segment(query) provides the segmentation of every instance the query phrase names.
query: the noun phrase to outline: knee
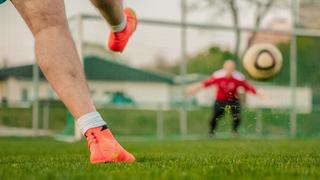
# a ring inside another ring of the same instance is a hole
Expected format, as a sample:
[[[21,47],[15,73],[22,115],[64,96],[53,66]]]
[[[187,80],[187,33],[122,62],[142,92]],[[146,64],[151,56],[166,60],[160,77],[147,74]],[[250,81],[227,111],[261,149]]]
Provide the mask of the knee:
[[[68,24],[66,20],[61,20],[54,18],[49,19],[43,18],[42,17],[40,21],[39,19],[39,23],[34,25],[31,29],[32,32],[35,38],[41,34],[43,32],[47,34],[48,33],[50,32],[47,32],[52,30],[52,33],[57,32],[59,32],[55,30],[65,29],[63,30],[68,31]]]
[[[53,3],[56,1],[44,1],[46,2],[42,2],[44,6],[40,6],[39,3],[34,2],[31,4],[32,3],[26,3],[22,5],[18,4],[17,7],[20,13],[23,17],[26,23],[34,36],[38,35],[41,32],[46,29],[59,26],[60,27],[64,27],[68,28],[68,25],[63,4],[59,3],[57,4]]]
[[[106,1],[100,0],[90,0],[92,3],[93,4],[97,7],[105,6],[107,3]]]
[[[235,116],[234,115],[233,120],[235,123],[239,123],[241,120],[240,116]]]
[[[232,116],[234,120],[240,120],[241,117],[239,113],[235,113],[237,114],[233,114]]]

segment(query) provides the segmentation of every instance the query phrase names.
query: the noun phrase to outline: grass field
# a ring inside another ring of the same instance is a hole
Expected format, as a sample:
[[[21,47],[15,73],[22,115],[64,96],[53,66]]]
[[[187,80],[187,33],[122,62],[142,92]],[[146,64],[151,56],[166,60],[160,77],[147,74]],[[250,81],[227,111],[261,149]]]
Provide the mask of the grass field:
[[[123,142],[124,146],[136,155],[138,162],[131,164],[110,164],[90,165],[88,162],[88,151],[84,142],[69,144],[54,141],[50,139],[4,138],[0,138],[0,179],[88,179],[320,179],[320,140],[314,140],[219,140],[187,141],[157,141]]]

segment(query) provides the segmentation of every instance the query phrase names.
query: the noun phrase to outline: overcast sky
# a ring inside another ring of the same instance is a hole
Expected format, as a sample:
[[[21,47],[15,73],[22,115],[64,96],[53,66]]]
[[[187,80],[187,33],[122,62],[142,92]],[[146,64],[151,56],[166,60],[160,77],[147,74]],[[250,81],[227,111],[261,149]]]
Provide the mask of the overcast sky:
[[[140,25],[138,30],[122,57],[128,60],[130,64],[137,66],[142,66],[153,63],[157,56],[161,56],[172,61],[178,60],[180,56],[180,30],[176,28],[170,28],[144,25]],[[34,58],[33,47],[33,40],[31,34],[18,14],[10,3],[8,2],[0,6],[0,60],[4,58],[9,59],[9,65],[24,64],[33,62]],[[140,0],[129,0],[125,2],[126,5],[134,8],[140,18],[159,19],[176,21],[180,20],[180,0],[148,0],[144,1]],[[190,30],[188,33],[188,54],[194,54],[212,45],[219,45],[225,48],[231,49],[234,44],[233,38],[233,33],[229,32],[216,32],[208,31]],[[100,44],[105,44],[108,33],[108,29],[105,22],[86,22],[84,31],[85,40]],[[211,11],[203,11],[192,12],[188,17],[189,21],[201,23],[216,23],[220,24],[231,25],[230,17],[225,13],[213,16]],[[70,16],[81,12],[83,13],[98,14],[94,7],[90,4],[89,0],[66,0],[66,7],[67,15]],[[241,12],[241,22],[242,26],[252,26],[252,16],[253,12],[248,9]],[[267,20],[276,17],[280,17],[289,18],[288,12],[279,11],[274,11],[268,16]],[[70,28],[74,33],[75,27],[71,22]]]

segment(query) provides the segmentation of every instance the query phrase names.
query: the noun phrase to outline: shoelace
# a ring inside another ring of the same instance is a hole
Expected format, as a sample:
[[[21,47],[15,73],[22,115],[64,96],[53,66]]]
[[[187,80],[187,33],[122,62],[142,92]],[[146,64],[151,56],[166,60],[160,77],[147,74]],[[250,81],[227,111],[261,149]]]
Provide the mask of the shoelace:
[[[87,136],[88,144],[89,148],[90,148],[92,144],[97,144],[99,142],[98,137],[99,136],[95,136],[97,135],[93,132],[92,131],[88,137]]]
[[[128,27],[128,25],[122,32],[114,33],[113,34],[114,36],[116,41],[122,41],[122,38],[125,36],[122,36],[122,33],[124,33]],[[128,22],[130,22],[135,23],[133,22],[132,22],[134,18],[132,17],[126,17],[128,18]]]
[[[113,33],[114,39],[115,41],[120,42],[124,39],[126,38],[122,35],[126,30],[125,28],[124,31],[116,33]]]

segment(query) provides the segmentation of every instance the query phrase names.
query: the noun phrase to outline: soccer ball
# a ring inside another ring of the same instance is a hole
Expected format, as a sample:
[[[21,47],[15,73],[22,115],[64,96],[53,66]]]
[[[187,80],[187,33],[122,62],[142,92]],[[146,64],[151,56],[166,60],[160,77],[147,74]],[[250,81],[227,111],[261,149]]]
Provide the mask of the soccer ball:
[[[275,46],[271,44],[258,44],[251,46],[246,52],[243,59],[243,65],[245,69],[252,78],[259,80],[265,80],[273,77],[278,73],[279,73],[282,67],[283,59],[282,55],[279,49]]]

